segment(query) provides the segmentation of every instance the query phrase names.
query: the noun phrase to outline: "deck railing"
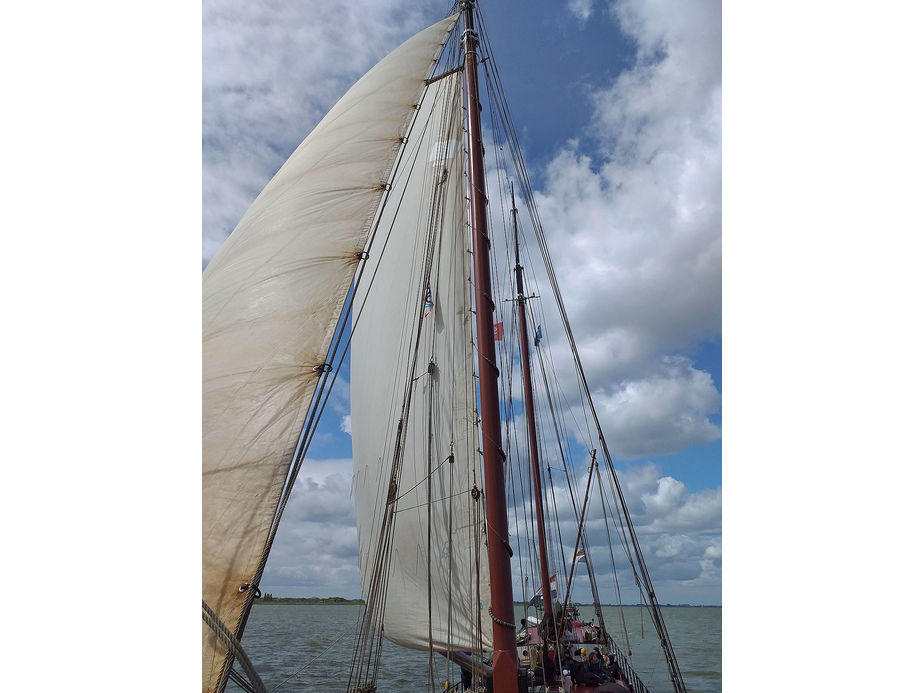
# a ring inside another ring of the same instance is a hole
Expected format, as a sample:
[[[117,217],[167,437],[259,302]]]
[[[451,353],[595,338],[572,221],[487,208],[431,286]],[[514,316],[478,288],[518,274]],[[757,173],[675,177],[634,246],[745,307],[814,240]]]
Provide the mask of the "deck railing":
[[[635,693],[650,693],[649,689],[642,681],[632,667],[628,658],[622,650],[616,647],[613,655],[623,677],[630,685]]]

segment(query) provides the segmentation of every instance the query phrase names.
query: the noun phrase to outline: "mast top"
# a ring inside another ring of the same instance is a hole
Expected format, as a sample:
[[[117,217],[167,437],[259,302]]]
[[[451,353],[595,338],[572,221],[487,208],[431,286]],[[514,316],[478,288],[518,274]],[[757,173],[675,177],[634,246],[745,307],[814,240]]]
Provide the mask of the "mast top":
[[[520,261],[519,244],[517,217],[517,209],[515,199],[513,182],[511,179],[510,186],[512,205],[511,209],[513,226],[515,253],[515,272],[518,296],[518,300],[524,300],[523,269]]]
[[[469,36],[472,40],[475,47],[479,42],[478,35],[474,27],[474,14],[475,0],[460,0],[459,5],[459,11],[464,14],[465,20],[464,29],[461,36],[461,40],[463,44]]]

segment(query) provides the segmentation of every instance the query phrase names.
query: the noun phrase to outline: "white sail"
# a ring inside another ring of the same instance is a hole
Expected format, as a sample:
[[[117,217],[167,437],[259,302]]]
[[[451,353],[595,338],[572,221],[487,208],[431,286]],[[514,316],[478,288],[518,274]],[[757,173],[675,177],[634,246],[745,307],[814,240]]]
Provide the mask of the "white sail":
[[[404,647],[445,651],[478,651],[491,648],[487,559],[483,531],[483,497],[473,497],[472,486],[483,489],[475,401],[469,270],[469,230],[466,223],[460,74],[436,81],[427,91],[399,167],[399,180],[384,209],[380,226],[370,244],[370,256],[356,291],[351,363],[351,400],[357,524],[364,595],[371,608],[384,609],[384,635]],[[393,531],[385,548],[386,564],[378,563],[383,519],[393,511]],[[400,473],[398,486],[389,491],[393,470]],[[387,599],[375,592],[387,583]],[[433,307],[426,307],[428,288]]]
[[[237,633],[247,596],[240,588],[254,579],[285,478],[319,375],[312,369],[323,363],[343,304],[396,157],[439,51],[456,19],[451,16],[411,38],[367,73],[334,107],[271,180],[206,269],[203,282],[203,599],[229,629]],[[219,685],[228,650],[203,624],[203,690],[213,690]]]

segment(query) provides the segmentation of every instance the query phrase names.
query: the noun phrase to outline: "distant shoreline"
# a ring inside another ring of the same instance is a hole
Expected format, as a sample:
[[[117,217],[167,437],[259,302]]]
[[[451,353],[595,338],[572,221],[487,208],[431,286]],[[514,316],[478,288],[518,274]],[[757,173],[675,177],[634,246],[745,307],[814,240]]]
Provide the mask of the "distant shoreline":
[[[313,597],[274,597],[271,593],[254,600],[254,604],[282,604],[295,605],[299,604],[310,605],[361,605],[366,603],[363,599],[348,599],[340,597],[329,597],[325,598]],[[721,608],[721,605],[662,604],[661,608]],[[617,608],[638,608],[646,605],[637,604],[602,604],[601,606]],[[578,607],[592,607],[592,605],[579,604]],[[516,607],[523,607],[523,602],[517,602]]]
[[[325,598],[313,597],[299,597],[295,598],[275,597],[271,594],[267,594],[260,598],[254,600],[254,604],[285,604],[330,605],[361,605],[365,603],[363,599],[347,599],[340,597],[329,597]]]

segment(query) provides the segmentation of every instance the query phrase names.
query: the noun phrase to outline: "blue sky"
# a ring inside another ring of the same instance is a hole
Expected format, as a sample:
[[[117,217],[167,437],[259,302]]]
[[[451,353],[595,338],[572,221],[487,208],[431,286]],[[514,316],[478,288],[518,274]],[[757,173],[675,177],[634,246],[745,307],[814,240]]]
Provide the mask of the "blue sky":
[[[637,499],[635,521],[648,544],[646,556],[661,602],[721,604],[722,362],[721,305],[721,29],[719,4],[708,0],[669,6],[649,3],[573,0],[569,2],[484,2],[482,10],[533,185],[568,311],[611,450]],[[250,3],[210,0],[203,4],[203,266],[267,181],[333,103],[378,59],[413,33],[443,16],[447,2],[351,2],[328,0],[314,4],[310,19],[293,2]],[[347,376],[310,453],[267,568],[263,585],[277,594],[357,596],[358,583],[349,489],[351,447]],[[564,343],[549,336],[552,352],[560,353]]]
[[[591,112],[586,106],[589,97],[599,85],[612,81],[621,71],[632,67],[635,59],[636,42],[621,31],[618,23],[610,20],[601,2],[586,22],[563,3],[504,2],[482,4],[482,12],[491,27],[498,27],[489,34],[497,61],[501,67],[505,90],[517,121],[521,146],[527,151],[538,174],[542,176],[544,164],[573,137],[587,128],[591,120]],[[516,33],[530,38],[511,41],[501,28],[515,26]],[[595,149],[588,145],[581,150],[593,156]]]

